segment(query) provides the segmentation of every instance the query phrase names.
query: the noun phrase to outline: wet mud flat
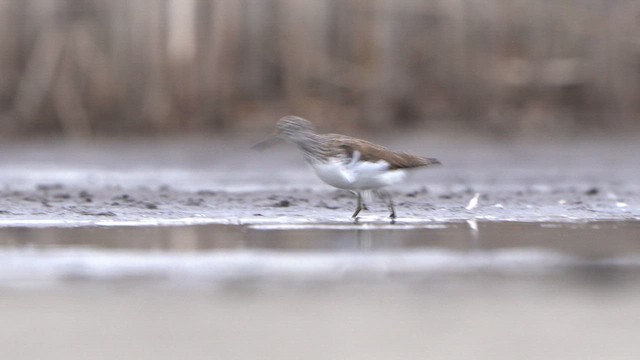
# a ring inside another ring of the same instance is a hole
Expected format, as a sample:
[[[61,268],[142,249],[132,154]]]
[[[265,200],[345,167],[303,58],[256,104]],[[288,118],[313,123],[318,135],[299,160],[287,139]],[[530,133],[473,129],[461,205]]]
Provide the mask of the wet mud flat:
[[[9,358],[137,358],[141,359],[204,358],[300,358],[370,358],[502,359],[579,358],[623,359],[640,357],[637,345],[640,260],[640,167],[624,154],[635,154],[640,146],[637,141],[558,141],[508,144],[476,139],[423,135],[379,142],[441,159],[445,167],[416,173],[404,186],[391,188],[399,218],[391,225],[384,205],[373,201],[357,223],[349,217],[356,202],[351,194],[334,190],[317,180],[294,151],[283,146],[265,154],[248,152],[252,139],[204,139],[78,143],[1,144],[0,172],[0,317],[8,324],[0,329],[0,347]],[[468,206],[477,193],[477,206]]]
[[[155,141],[139,139],[85,143],[45,142],[0,144],[0,226],[67,226],[137,224],[180,224],[225,223],[230,224],[347,223],[355,206],[355,197],[348,192],[336,190],[318,180],[295,149],[283,145],[266,152],[250,151],[249,147],[259,136],[240,138],[193,138]],[[402,149],[439,158],[445,166],[414,172],[406,183],[389,188],[395,202],[399,223],[463,221],[470,220],[544,222],[557,221],[635,220],[640,218],[640,163],[631,155],[640,152],[640,146],[634,137],[574,140],[569,139],[508,142],[472,137],[418,133],[375,140],[396,149]],[[369,211],[362,211],[362,222],[385,223],[388,212],[380,200],[368,199]],[[477,206],[469,208],[469,202],[478,194]]]
[[[32,188],[0,190],[0,226],[37,226],[182,225],[214,223],[243,225],[256,224],[345,224],[354,222],[350,215],[355,207],[355,197],[349,192],[331,189],[319,184],[313,187],[292,187],[274,188],[257,185],[254,190],[220,189],[215,185],[198,190],[177,189],[165,184],[155,186],[129,185],[82,186],[55,182],[34,184]],[[499,221],[549,222],[558,221],[575,222],[613,220],[640,220],[640,192],[633,186],[623,186],[582,184],[562,186],[538,185],[505,187],[485,184],[467,185],[458,184],[448,185],[437,184],[421,185],[415,183],[406,185],[404,190],[391,189],[398,215],[397,224],[405,224],[429,222],[455,222],[471,220]],[[367,201],[369,209],[362,212],[357,220],[361,223],[385,225],[389,223],[387,208],[372,196]],[[475,196],[479,205],[468,207]]]

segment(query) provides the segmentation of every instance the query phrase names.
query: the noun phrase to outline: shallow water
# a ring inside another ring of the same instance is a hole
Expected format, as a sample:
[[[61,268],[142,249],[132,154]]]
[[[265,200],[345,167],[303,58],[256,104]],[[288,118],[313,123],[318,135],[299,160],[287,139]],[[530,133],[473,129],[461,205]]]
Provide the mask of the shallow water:
[[[71,280],[135,280],[156,284],[205,286],[258,280],[263,284],[293,281],[307,283],[350,280],[365,281],[383,281],[391,279],[396,282],[449,277],[459,282],[461,276],[543,276],[581,272],[596,280],[616,274],[618,280],[640,272],[640,222],[537,223],[497,222],[466,222],[462,223],[386,224],[317,224],[236,226],[232,225],[211,225],[171,227],[0,228],[0,285],[31,284],[35,283],[62,284]]]
[[[635,359],[640,355],[637,343],[640,290],[640,222],[540,223],[467,222],[463,223],[379,224],[212,225],[173,227],[0,228],[0,316],[5,326],[0,327],[0,345],[4,357],[26,359],[211,359],[300,359],[355,358],[378,359],[466,359],[475,358],[500,359],[567,359]]]

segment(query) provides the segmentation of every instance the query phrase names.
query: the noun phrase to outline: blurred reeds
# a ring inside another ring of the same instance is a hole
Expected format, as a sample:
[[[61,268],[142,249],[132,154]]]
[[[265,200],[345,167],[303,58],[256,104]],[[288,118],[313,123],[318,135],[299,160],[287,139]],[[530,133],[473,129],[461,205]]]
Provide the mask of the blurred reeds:
[[[331,127],[364,127],[381,130],[392,126],[437,125],[445,122],[505,132],[564,127],[570,129],[582,127],[624,129],[637,125],[640,111],[640,2],[636,0],[386,0],[0,0],[0,130],[3,134],[60,133],[70,136],[87,136],[104,133],[157,133],[214,131],[255,126],[271,126],[277,116],[293,113],[330,123]]]

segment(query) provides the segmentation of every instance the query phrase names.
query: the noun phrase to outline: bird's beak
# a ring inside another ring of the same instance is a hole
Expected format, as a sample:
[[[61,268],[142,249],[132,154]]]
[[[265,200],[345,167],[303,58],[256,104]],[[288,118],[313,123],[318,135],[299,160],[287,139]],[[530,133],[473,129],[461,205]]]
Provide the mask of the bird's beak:
[[[251,149],[256,150],[263,150],[275,144],[281,140],[278,133],[274,132],[273,134],[261,141],[255,144],[251,147]]]

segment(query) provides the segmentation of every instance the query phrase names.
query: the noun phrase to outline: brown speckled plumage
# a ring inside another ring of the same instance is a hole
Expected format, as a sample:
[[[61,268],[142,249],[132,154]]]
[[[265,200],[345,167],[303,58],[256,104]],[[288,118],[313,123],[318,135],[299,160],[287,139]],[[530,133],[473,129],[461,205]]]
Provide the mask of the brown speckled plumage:
[[[405,152],[396,152],[377,144],[364,140],[338,134],[323,134],[319,135],[323,140],[324,145],[329,149],[330,156],[345,156],[351,159],[355,151],[360,152],[360,160],[365,161],[376,162],[380,160],[386,161],[389,165],[389,170],[402,169],[406,169],[432,165],[440,164],[439,160],[432,158],[427,158],[410,154]]]

